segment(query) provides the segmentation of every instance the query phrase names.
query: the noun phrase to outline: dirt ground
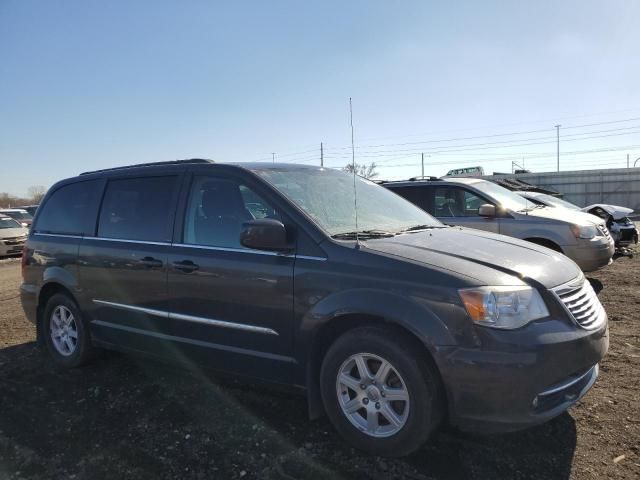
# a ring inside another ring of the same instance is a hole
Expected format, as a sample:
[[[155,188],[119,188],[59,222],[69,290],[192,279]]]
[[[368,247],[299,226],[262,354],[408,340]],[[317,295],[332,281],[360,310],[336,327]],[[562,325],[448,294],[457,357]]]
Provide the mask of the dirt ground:
[[[472,436],[444,430],[418,453],[404,459],[385,459],[367,456],[345,445],[325,419],[309,422],[304,397],[271,387],[222,381],[201,370],[187,371],[149,360],[113,353],[104,355],[87,367],[65,372],[55,370],[34,342],[35,329],[25,320],[16,294],[20,281],[19,260],[0,261],[0,479],[37,478],[99,479],[220,478],[308,479],[312,478],[397,479],[527,479],[640,478],[640,258],[619,258],[610,267],[591,275],[605,286],[599,295],[609,315],[611,343],[597,383],[587,396],[567,413],[546,424],[523,432],[489,436]]]

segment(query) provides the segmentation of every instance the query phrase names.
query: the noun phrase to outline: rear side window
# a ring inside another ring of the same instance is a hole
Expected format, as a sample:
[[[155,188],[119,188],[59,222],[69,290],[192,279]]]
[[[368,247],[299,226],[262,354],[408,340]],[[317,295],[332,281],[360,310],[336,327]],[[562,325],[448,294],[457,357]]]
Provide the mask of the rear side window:
[[[34,232],[79,235],[93,235],[95,227],[98,205],[101,192],[99,180],[91,180],[65,185],[55,190],[40,209],[36,226],[34,228]]]
[[[129,240],[170,242],[172,235],[172,230],[178,184],[178,176],[162,176],[160,177],[132,178],[113,180],[108,182],[100,213],[98,232],[99,237]]]

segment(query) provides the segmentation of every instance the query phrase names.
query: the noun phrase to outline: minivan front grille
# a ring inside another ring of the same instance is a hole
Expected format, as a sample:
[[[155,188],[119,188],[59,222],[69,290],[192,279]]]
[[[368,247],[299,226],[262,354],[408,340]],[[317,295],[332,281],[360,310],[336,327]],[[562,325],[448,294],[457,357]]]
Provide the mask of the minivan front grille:
[[[605,322],[606,314],[590,282],[582,277],[581,280],[575,281],[569,283],[553,289],[553,292],[560,301],[573,320],[582,327],[586,329],[597,329]]]

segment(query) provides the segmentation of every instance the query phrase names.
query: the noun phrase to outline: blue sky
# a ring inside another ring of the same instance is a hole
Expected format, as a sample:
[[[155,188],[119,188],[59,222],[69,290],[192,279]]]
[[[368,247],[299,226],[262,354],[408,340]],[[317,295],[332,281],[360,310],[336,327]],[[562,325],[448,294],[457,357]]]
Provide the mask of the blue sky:
[[[640,28],[640,3],[632,1],[443,2],[403,1],[296,2],[292,1],[112,1],[0,0],[0,190],[23,195],[31,184],[46,185],[82,171],[132,163],[198,157],[224,161],[270,160],[272,151],[280,161],[319,162],[319,142],[325,142],[328,166],[341,166],[349,161],[348,97],[353,97],[358,162],[378,162],[381,178],[399,178],[420,174],[420,151],[427,152],[427,174],[440,175],[457,166],[482,165],[489,171],[511,171],[511,161],[525,158],[527,168],[542,172],[555,169],[555,123],[561,123],[561,168],[624,167],[627,152],[633,160],[640,156]]]

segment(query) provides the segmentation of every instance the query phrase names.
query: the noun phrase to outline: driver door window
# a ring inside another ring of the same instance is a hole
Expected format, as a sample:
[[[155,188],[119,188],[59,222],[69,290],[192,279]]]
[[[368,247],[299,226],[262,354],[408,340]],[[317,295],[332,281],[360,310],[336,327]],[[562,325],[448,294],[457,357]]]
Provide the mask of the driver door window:
[[[275,209],[251,189],[231,179],[204,176],[194,178],[187,207],[184,230],[184,244],[234,248],[244,248],[239,241],[243,223],[251,220],[265,218],[272,218],[280,220],[280,216]]]
[[[436,189],[434,200],[434,215],[439,218],[446,217],[461,217],[463,214],[461,190],[454,187],[442,187]]]
[[[470,191],[464,190],[463,193],[463,203],[464,207],[463,212],[463,216],[468,217],[478,216],[479,209],[481,205],[490,203],[483,198],[478,196]]]

